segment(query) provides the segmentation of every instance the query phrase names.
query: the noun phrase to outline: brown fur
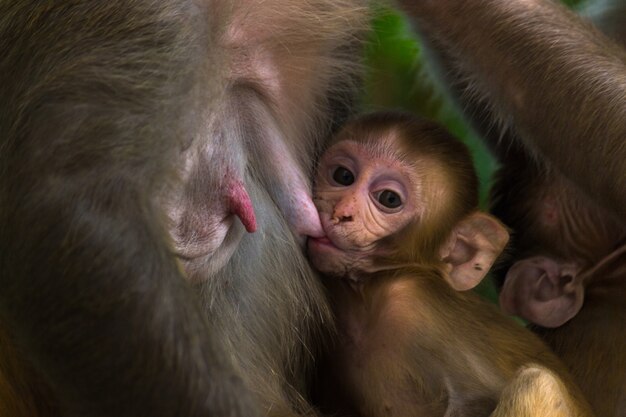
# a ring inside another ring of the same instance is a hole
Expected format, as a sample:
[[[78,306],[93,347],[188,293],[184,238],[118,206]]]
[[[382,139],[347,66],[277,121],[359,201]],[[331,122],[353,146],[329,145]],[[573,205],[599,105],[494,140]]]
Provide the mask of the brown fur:
[[[622,353],[626,342],[626,310],[623,305],[626,295],[624,281],[626,274],[626,259],[623,254],[598,269],[596,265],[624,244],[626,237],[626,228],[623,223],[582,194],[569,182],[553,171],[543,170],[532,164],[520,164],[518,159],[504,164],[493,191],[494,211],[514,232],[514,244],[506,264],[502,264],[498,273],[500,281],[504,281],[506,269],[514,262],[535,255],[546,256],[559,262],[574,262],[581,267],[580,276],[584,276],[584,281],[578,284],[584,286],[584,304],[576,316],[558,328],[544,328],[534,325],[532,329],[543,338],[567,366],[598,416],[626,416],[626,356]]]
[[[626,310],[623,304],[626,299],[624,280],[626,276],[626,259],[623,253],[598,269],[596,265],[623,245],[626,238],[626,228],[619,221],[583,196],[569,183],[555,173],[540,172],[532,165],[520,166],[516,164],[507,164],[502,170],[494,190],[495,202],[494,211],[514,232],[514,248],[509,257],[510,263],[538,254],[563,262],[575,262],[581,266],[580,276],[584,276],[584,304],[576,316],[558,328],[543,328],[533,325],[533,330],[540,335],[564,362],[599,416],[626,416],[626,357],[623,353],[623,348],[626,344]],[[509,262],[501,266],[499,276],[502,281]],[[544,202],[547,197],[556,204],[548,206]]]
[[[431,54],[443,68],[442,75],[466,113],[492,145],[504,149],[516,148],[522,145],[535,156],[549,162],[602,206],[624,218],[626,213],[626,147],[623,140],[626,135],[626,52],[621,46],[613,42],[556,1],[528,0],[427,1],[402,0],[398,1],[416,22],[416,27],[431,48]],[[615,10],[619,12],[621,0],[614,0]],[[594,169],[594,175],[590,175],[589,168]]]
[[[626,344],[626,309],[623,304],[626,299],[626,285],[624,281],[626,274],[626,259],[622,256],[613,269],[599,276],[586,288],[585,303],[580,312],[571,320],[562,326],[554,329],[533,327],[534,331],[547,342],[568,367],[575,380],[598,416],[626,417],[626,356],[623,351]]]
[[[58,406],[54,401],[50,388],[40,374],[36,370],[33,364],[28,362],[23,351],[13,344],[12,338],[7,329],[2,328],[0,332],[0,415],[7,416],[25,417],[30,416],[34,417],[45,416],[53,417],[62,415]]]
[[[0,311],[21,351],[37,368],[65,407],[77,415],[255,415],[255,411],[281,415],[311,412],[303,394],[316,347],[324,342],[323,325],[331,324],[324,295],[304,259],[284,209],[276,204],[287,187],[276,167],[284,160],[268,156],[267,143],[281,145],[303,184],[310,173],[312,156],[329,131],[349,113],[358,71],[358,48],[366,22],[365,1],[201,0],[54,1],[0,1],[0,75]],[[501,69],[506,75],[519,74],[524,87],[544,98],[557,97],[553,105],[508,106],[519,94],[487,81],[478,84],[482,95],[493,93],[503,113],[524,116],[526,108],[542,112],[515,120],[523,128],[564,113],[577,123],[579,114],[562,110],[562,103],[578,104],[569,95],[588,97],[577,80],[564,83],[559,96],[545,94],[546,86],[535,82],[542,69],[559,68],[549,53],[558,39],[590,36],[588,29],[565,19],[562,31],[545,33],[552,16],[530,18],[521,10],[501,11],[499,0],[471,10],[460,21],[437,19],[437,26],[459,28],[462,40],[475,33],[474,46],[454,55],[477,76],[489,77]],[[257,212],[259,231],[248,237],[236,222],[227,238],[200,258],[177,257],[181,248],[202,246],[214,236],[208,217],[220,216],[224,174],[231,173],[244,184]],[[503,19],[495,38],[525,56],[534,56],[536,66],[521,62],[508,67],[482,53],[500,51],[499,45],[479,39],[481,31],[493,40],[493,26],[481,18]],[[591,122],[623,136],[613,122],[623,120],[616,106],[575,129],[581,136]],[[203,289],[205,312],[184,278],[193,278]],[[524,49],[534,34],[551,37],[530,54]],[[620,77],[606,77],[591,90],[620,93],[609,84]],[[604,61],[595,59],[595,50],[579,50],[596,68]],[[606,96],[591,103],[603,108],[616,101]],[[591,71],[585,65],[573,67],[580,76]],[[546,133],[546,122],[539,139],[564,137]],[[509,22],[521,20],[528,33]],[[444,47],[452,50],[461,41],[453,40]],[[451,4],[455,2],[415,2],[419,4]],[[616,162],[625,160],[615,151]]]
[[[67,415],[96,416],[201,416],[301,415],[314,413],[304,397],[310,365],[332,322],[322,288],[306,261],[285,210],[298,208],[277,206],[285,187],[276,166],[289,159],[308,190],[314,154],[333,127],[350,111],[359,70],[358,53],[368,16],[364,0],[266,1],[187,0],[49,1],[0,1],[0,33],[3,55],[0,66],[0,310],[4,324],[15,330],[3,346],[0,410],[14,410],[13,417],[35,417],[31,385],[53,386],[52,404],[61,403]],[[224,208],[224,178],[236,177],[252,200],[259,228],[254,235],[246,235],[237,219],[212,221]],[[225,240],[213,247],[214,228],[229,228]],[[268,144],[284,149],[280,161],[270,158]],[[37,375],[17,365],[21,363],[36,363]],[[196,289],[183,279],[193,279]]]
[[[592,416],[582,395],[561,363],[539,339],[500,313],[497,308],[472,294],[455,292],[445,282],[444,278],[431,271],[405,270],[388,277],[377,276],[370,286],[357,295],[344,285],[333,281],[329,284],[340,323],[359,321],[369,323],[357,342],[350,335],[339,338],[338,352],[328,363],[332,380],[324,380],[323,385],[332,386],[333,394],[346,398],[325,397],[327,411],[332,410],[338,400],[344,413],[365,416],[442,416],[455,411],[468,416],[487,416],[493,411],[493,416]],[[527,368],[536,369],[540,380],[528,379],[522,371]],[[547,382],[541,384],[541,378],[548,378]]]
[[[322,218],[344,206],[346,199],[368,205],[367,197],[358,197],[364,183],[376,184],[410,170],[411,184],[429,184],[409,190],[401,210],[385,217],[384,235],[375,235],[376,226],[367,224],[367,211],[355,206],[350,212],[342,208],[345,219],[323,225],[335,249],[320,248],[318,244],[309,244],[309,252],[315,265],[329,276],[325,278],[340,329],[336,350],[329,352],[327,374],[322,379],[319,397],[325,410],[366,417],[385,416],[440,416],[449,415],[482,416],[493,415],[591,416],[588,406],[562,364],[537,337],[502,314],[497,308],[469,292],[454,290],[456,277],[454,256],[458,237],[468,218],[475,216],[477,193],[469,155],[452,137],[438,133],[422,121],[387,114],[366,116],[349,124],[322,159],[315,190]],[[406,240],[406,236],[420,237],[420,233],[405,234],[402,226],[393,224],[402,211],[413,210],[415,218],[407,228],[430,228],[437,234],[453,237],[450,251],[443,258],[439,256],[444,240],[417,257],[410,257],[411,249],[389,254],[391,261],[363,269],[356,263],[337,269],[327,259],[334,256],[341,261],[344,252],[350,254],[345,259],[368,254],[357,246],[349,246],[358,239],[348,223],[355,223],[365,233],[371,234],[373,253],[390,253],[389,242],[410,246],[419,245],[416,240]],[[484,230],[475,230],[476,242],[463,243],[465,262],[485,269],[480,275],[481,279],[490,265],[476,264],[488,247],[504,248],[507,232],[482,214]],[[345,161],[347,167],[355,166],[353,183],[344,185],[323,179],[334,169],[335,161]],[[434,198],[439,198],[437,209],[449,212],[436,217],[422,216]],[[428,178],[434,166],[446,173],[446,182],[430,182]],[[342,141],[356,141],[365,149],[337,146]],[[407,155],[405,146],[411,146],[410,157],[387,161],[390,155]],[[469,204],[462,199],[457,206],[456,197],[466,193],[473,194]],[[375,159],[378,153],[383,161],[379,169]],[[380,180],[370,172],[380,169]],[[386,153],[375,152],[384,145]],[[389,173],[393,168],[397,169],[395,176]],[[355,149],[351,156],[346,149]]]
[[[602,205],[602,200],[592,199],[573,183],[551,168],[535,162],[522,150],[498,146],[497,151],[503,163],[493,190],[493,212],[513,230],[513,248],[509,255],[509,263],[501,265],[498,279],[502,282],[511,263],[535,255],[546,256],[560,262],[574,262],[581,267],[580,274],[584,288],[584,305],[575,317],[558,328],[544,328],[535,325],[531,328],[546,341],[567,366],[598,416],[626,416],[626,356],[623,352],[626,341],[626,310],[623,305],[626,300],[626,259],[623,253],[612,256],[622,250],[626,237],[626,225],[622,217],[614,215]],[[592,7],[591,20],[602,30],[623,44],[626,37],[620,36],[616,26],[606,23],[617,22],[626,18],[623,1],[602,1]],[[605,177],[603,169],[598,175],[609,184],[613,179]],[[606,264],[605,258],[614,257]]]

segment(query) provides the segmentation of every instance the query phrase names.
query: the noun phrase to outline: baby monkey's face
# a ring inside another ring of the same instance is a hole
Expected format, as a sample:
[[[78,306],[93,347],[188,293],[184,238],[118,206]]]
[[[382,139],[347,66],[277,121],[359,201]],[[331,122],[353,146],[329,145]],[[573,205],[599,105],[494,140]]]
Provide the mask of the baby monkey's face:
[[[315,183],[314,199],[326,237],[309,239],[308,248],[310,259],[321,272],[331,275],[345,276],[352,271],[367,271],[374,255],[384,255],[384,249],[381,240],[399,231],[418,215],[420,210],[418,206],[420,185],[413,170],[403,163],[380,152],[376,152],[368,145],[344,139],[327,150],[321,159]]]

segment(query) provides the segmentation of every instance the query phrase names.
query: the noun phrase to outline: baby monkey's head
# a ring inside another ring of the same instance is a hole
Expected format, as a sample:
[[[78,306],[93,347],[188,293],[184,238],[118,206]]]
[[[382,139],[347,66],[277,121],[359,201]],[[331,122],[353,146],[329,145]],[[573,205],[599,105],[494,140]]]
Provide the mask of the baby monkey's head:
[[[494,238],[508,239],[508,235],[496,221],[483,214],[476,213],[478,202],[478,184],[471,157],[466,147],[452,136],[441,126],[406,113],[394,112],[379,112],[363,116],[347,124],[338,134],[320,160],[315,183],[314,198],[326,236],[322,238],[310,239],[308,247],[311,260],[320,271],[326,274],[353,278],[362,273],[371,273],[398,265],[430,265],[443,266],[459,250],[464,251],[470,248],[457,248],[460,234],[474,234],[472,223],[481,222],[480,228],[496,228]],[[487,270],[492,263],[479,262],[475,267]]]

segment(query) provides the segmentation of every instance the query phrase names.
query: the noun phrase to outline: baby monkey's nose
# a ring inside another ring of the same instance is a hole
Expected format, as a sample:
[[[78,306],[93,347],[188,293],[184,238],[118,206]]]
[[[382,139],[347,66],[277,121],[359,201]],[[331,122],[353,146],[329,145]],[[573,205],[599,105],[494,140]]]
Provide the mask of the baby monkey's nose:
[[[353,216],[347,215],[334,215],[331,220],[332,220],[333,224],[335,224],[347,222],[352,222],[353,220]]]

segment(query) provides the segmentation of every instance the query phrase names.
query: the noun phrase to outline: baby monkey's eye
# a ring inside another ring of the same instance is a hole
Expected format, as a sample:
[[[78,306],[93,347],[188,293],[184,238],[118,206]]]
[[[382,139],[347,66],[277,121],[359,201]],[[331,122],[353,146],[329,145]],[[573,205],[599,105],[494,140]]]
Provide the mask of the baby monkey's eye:
[[[340,185],[346,186],[350,185],[354,183],[354,176],[352,172],[347,169],[343,167],[339,166],[335,170],[332,177],[335,182]]]
[[[402,201],[400,196],[396,193],[390,190],[384,190],[379,194],[378,198],[378,202],[385,207],[392,209],[398,208],[402,205]]]

